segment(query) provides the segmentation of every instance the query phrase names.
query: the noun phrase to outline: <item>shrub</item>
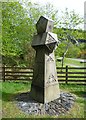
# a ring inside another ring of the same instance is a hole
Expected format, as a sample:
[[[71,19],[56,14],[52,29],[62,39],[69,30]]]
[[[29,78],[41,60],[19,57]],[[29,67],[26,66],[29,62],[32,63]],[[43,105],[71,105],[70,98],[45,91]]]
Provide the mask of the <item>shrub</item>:
[[[83,50],[78,53],[78,58],[81,58],[86,59],[86,50]]]

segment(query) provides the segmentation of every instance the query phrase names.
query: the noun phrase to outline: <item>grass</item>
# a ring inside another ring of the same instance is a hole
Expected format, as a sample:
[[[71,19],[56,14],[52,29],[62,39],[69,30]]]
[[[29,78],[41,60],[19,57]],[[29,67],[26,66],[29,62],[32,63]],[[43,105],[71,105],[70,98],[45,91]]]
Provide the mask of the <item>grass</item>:
[[[64,61],[64,68],[66,66],[71,67],[75,67],[73,68],[78,67],[84,67],[86,63],[80,63],[80,61],[72,59],[65,58]],[[81,80],[84,80],[86,78],[79,78],[79,76],[82,77],[85,75],[83,74],[68,74],[68,76],[77,76],[73,78],[68,78],[68,80],[79,80],[77,79]],[[68,69],[68,72],[85,72],[85,70],[83,69]],[[62,67],[61,62],[57,61],[57,63],[56,61],[57,67],[61,67],[61,65]],[[65,74],[58,74],[58,77],[60,75],[61,76],[65,76]],[[65,71],[65,69],[62,70],[64,73]],[[61,70],[59,69],[58,70],[59,73]],[[58,78],[61,79],[66,79],[64,78]],[[84,83],[84,82],[83,81],[83,83]]]
[[[71,59],[65,58],[64,59],[64,66],[68,65],[69,66],[75,66],[84,67],[86,63],[80,63],[80,61]],[[60,64],[62,63],[57,61],[56,61],[58,67],[63,65]]]
[[[3,82],[2,85],[2,117],[5,118],[16,118],[14,119],[21,118],[30,118],[30,120],[34,118],[34,119],[37,118],[47,118],[47,120],[51,118],[84,118],[84,106],[85,102],[84,101],[84,97],[83,97],[85,92],[84,90],[84,86],[82,85],[70,84],[66,85],[68,84],[60,84],[60,90],[70,92],[76,96],[76,100],[74,105],[72,109],[69,111],[70,112],[66,114],[62,116],[62,115],[58,117],[52,116],[45,116],[47,115],[41,116],[33,116],[25,114],[25,113],[18,109],[18,108],[15,103],[14,98],[14,96],[20,93],[21,93],[25,92],[30,91],[31,86],[31,82],[26,83],[22,83],[8,82]]]
[[[60,89],[64,91],[65,90],[69,92],[70,92],[76,96],[76,103],[73,108],[73,110],[72,108],[68,116],[70,116],[70,118],[74,117],[75,118],[84,118],[84,106],[86,101],[84,99],[84,95],[86,94],[85,90],[85,86],[83,85],[70,84],[66,85],[68,84],[63,85],[65,84],[60,84]]]
[[[34,118],[34,119],[37,118],[44,118],[42,119],[46,118],[50,120],[51,117],[51,119],[54,118],[84,118],[84,106],[86,103],[86,101],[84,101],[84,97],[83,97],[85,93],[85,90],[83,85],[76,85],[76,83],[72,84],[71,83],[67,84],[63,83],[65,84],[60,83],[60,90],[68,92],[70,92],[76,96],[76,100],[74,105],[70,111],[64,115],[62,117],[62,115],[58,117],[52,116],[33,116],[25,114],[25,113],[18,109],[18,108],[15,103],[14,98],[14,96],[20,93],[24,93],[25,92],[30,91],[31,86],[31,82],[24,83],[8,82],[4,82],[1,84],[0,82],[0,89],[2,84],[2,98],[0,98],[0,102],[2,99],[2,117],[5,118],[15,118],[15,120],[17,120],[17,118],[30,118],[30,120]],[[72,65],[79,66],[83,67],[84,65],[84,63],[80,63],[79,61],[71,60],[70,60],[66,58],[65,57],[64,63],[65,61],[64,66],[68,65],[70,66]],[[57,66],[61,66],[61,62],[57,62]]]

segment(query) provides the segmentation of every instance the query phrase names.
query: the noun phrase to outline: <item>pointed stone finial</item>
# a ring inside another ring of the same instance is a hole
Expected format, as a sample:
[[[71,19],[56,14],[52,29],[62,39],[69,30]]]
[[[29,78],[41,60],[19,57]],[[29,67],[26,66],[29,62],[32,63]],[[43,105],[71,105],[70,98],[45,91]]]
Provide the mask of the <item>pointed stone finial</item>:
[[[42,16],[41,16],[38,21],[36,25],[37,33],[40,34],[44,33],[45,32],[52,32],[54,24],[53,26],[53,20],[50,19],[46,17]]]

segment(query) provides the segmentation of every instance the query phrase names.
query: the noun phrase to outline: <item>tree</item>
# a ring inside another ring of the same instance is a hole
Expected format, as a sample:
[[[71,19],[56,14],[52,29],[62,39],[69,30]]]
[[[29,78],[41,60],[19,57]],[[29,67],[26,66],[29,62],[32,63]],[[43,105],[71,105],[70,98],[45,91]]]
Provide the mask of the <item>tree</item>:
[[[76,11],[70,11],[69,13],[67,8],[64,13],[63,11],[62,13],[63,13],[61,22],[60,23],[60,27],[61,27],[63,28],[59,30],[58,28],[58,30],[56,29],[58,31],[54,31],[58,34],[59,41],[60,39],[61,43],[64,39],[66,42],[66,47],[62,56],[62,66],[63,68],[64,59],[68,51],[69,47],[72,47],[70,46],[72,42],[72,44],[78,44],[77,37],[78,39],[78,34],[75,34],[75,30],[73,29],[78,28],[80,27],[78,27],[82,22],[83,24],[83,18],[79,17],[79,15],[74,12]],[[76,30],[77,32],[77,29]]]
[[[50,14],[48,10],[48,13],[46,13],[47,6],[39,6],[38,4],[33,4],[30,2],[27,3],[17,2],[8,3],[6,2],[2,3],[2,24],[3,38],[2,36],[3,41],[2,50],[3,62],[6,65],[14,65],[12,66],[19,65],[28,65],[28,66],[32,65],[32,60],[34,55],[34,51],[31,47],[31,42],[33,38],[33,35],[37,33],[36,32],[35,25],[40,16],[43,15]],[[55,16],[54,16],[52,12],[51,16],[54,19]],[[49,4],[49,8],[52,8],[51,4],[50,6]],[[44,7],[46,8],[45,10]],[[25,6],[26,4],[26,8]]]
[[[8,59],[10,60],[6,59],[10,62],[8,63],[13,62],[14,62],[14,65],[16,61],[17,63],[16,59],[13,59],[13,57],[14,57],[21,54],[21,49],[19,44],[20,44],[22,40],[20,40],[18,34],[16,30],[17,30],[21,23],[21,21],[25,20],[24,19],[24,13],[23,9],[19,3],[18,2],[14,2],[10,3],[9,2],[7,3],[3,2],[2,5],[2,43],[3,41],[2,49],[2,53],[1,53],[3,57],[3,62],[6,62],[4,61],[6,58],[10,58]],[[21,12],[18,12],[19,11]]]
[[[15,65],[26,64],[24,63],[29,64],[27,63],[27,59],[26,55],[29,54],[30,54],[30,58],[31,57],[34,55],[29,53],[31,53],[31,51],[33,51],[30,47],[30,43],[32,39],[33,35],[33,34],[35,30],[34,24],[31,18],[28,17],[25,10],[21,5],[19,2],[8,2],[4,3],[6,2],[2,3],[2,34],[3,34],[2,38],[3,42],[2,49],[2,53],[1,53],[3,57],[3,63],[6,65],[13,65],[13,66]]]
[[[46,4],[48,5],[41,6],[37,4],[32,4],[30,1],[26,2],[25,0],[21,0],[21,2],[7,2],[2,3],[2,32],[3,36],[2,38],[3,42],[1,55],[3,56],[3,63],[6,65],[23,65],[32,66],[33,62],[34,55],[34,51],[31,47],[31,42],[33,38],[34,34],[36,34],[36,32],[35,25],[41,15],[43,15],[52,19],[55,21],[54,24],[54,31],[58,36],[59,40],[66,39],[68,39],[66,33],[67,32],[68,33],[70,34],[68,26],[68,24],[66,21],[68,20],[63,19],[63,21],[58,17],[58,10],[55,10],[53,6],[50,4]],[[62,28],[65,27],[67,27],[66,31],[65,33],[64,31],[66,30]],[[74,33],[72,29],[71,35],[73,36]],[[66,17],[69,13],[65,12],[64,17],[66,13]],[[76,16],[74,19],[72,15],[72,18],[73,20],[77,18]],[[77,23],[76,21],[76,24],[77,26],[80,21]],[[73,26],[75,26],[75,23],[71,22],[73,23]],[[67,26],[65,25],[64,27],[64,23],[67,24]],[[70,14],[74,14],[74,15],[76,14],[72,13]],[[57,28],[58,26],[59,28],[59,29]],[[72,24],[71,25],[72,27]],[[59,50],[59,47],[58,48]]]

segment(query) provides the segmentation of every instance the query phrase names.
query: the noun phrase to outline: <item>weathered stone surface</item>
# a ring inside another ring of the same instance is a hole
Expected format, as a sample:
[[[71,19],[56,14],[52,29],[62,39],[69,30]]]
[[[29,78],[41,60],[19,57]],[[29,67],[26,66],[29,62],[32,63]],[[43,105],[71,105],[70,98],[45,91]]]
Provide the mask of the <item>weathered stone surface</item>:
[[[53,20],[50,19],[46,17],[42,16],[41,16],[38,21],[36,25],[37,33],[40,34],[44,33],[45,32],[51,32],[53,28]]]
[[[53,21],[46,18],[42,16],[37,23],[36,26],[38,34],[34,36],[34,38],[32,42],[32,47],[36,50],[36,54],[34,68],[33,79],[31,87],[31,92],[30,94],[33,99],[39,102],[43,103],[47,103],[54,100],[55,99],[59,98],[60,96],[59,86],[57,76],[56,65],[55,61],[54,50],[55,50],[58,43],[57,35],[53,33],[51,33],[51,29],[53,28]]]
[[[43,46],[46,46],[48,48],[49,51],[53,52],[54,49],[57,47],[57,44],[58,44],[58,39],[57,39],[57,35],[53,33],[50,32],[45,32],[45,33],[43,33],[42,35],[38,34],[33,37],[32,45],[33,48],[38,49],[38,47],[40,47],[40,46],[43,47]],[[39,46],[37,47],[37,46]]]

